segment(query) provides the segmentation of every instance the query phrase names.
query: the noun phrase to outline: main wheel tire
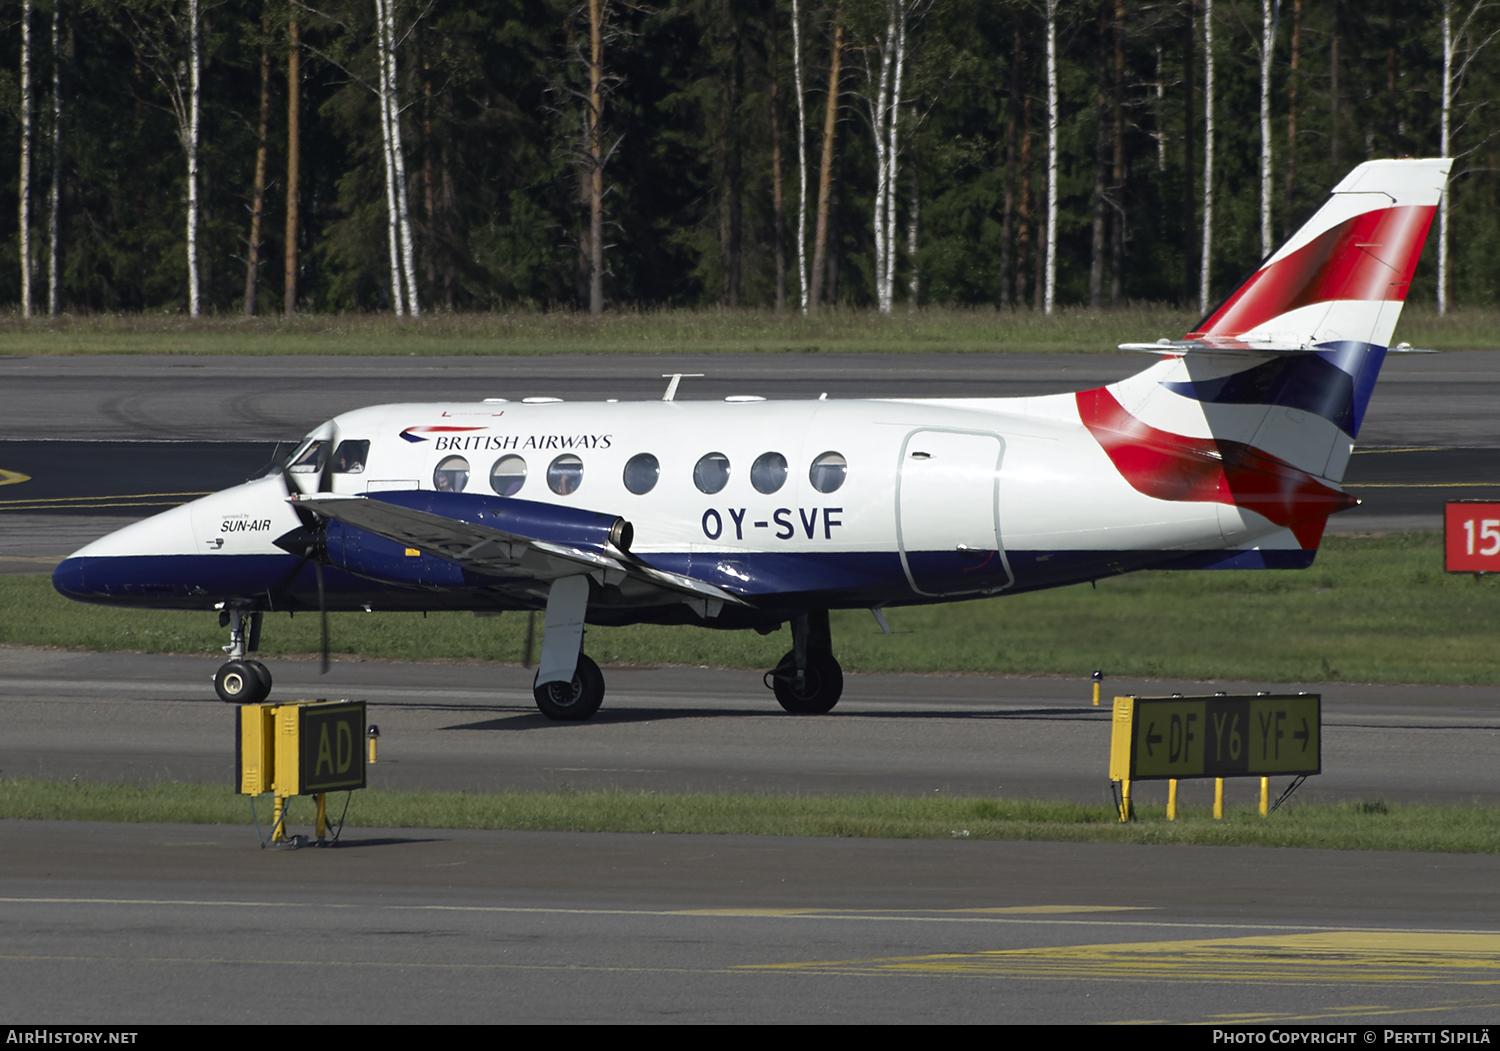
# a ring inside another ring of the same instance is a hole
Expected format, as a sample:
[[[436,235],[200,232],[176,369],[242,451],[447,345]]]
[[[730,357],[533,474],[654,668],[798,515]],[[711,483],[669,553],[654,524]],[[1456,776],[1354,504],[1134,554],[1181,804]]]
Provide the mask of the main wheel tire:
[[[263,699],[268,689],[257,671],[244,661],[230,661],[219,668],[214,680],[215,690],[222,701],[233,704],[254,704]]]
[[[788,652],[770,675],[776,699],[787,712],[794,714],[825,714],[833,709],[841,696],[843,685],[842,669],[829,651],[816,647],[808,647],[806,654],[806,665],[801,685],[797,683],[794,652]]]
[[[247,660],[243,662],[254,671],[261,684],[261,689],[257,701],[264,700],[270,693],[273,683],[272,675],[267,667],[261,662],[257,660]]]
[[[558,721],[584,721],[593,716],[602,704],[605,691],[604,678],[597,664],[586,655],[580,654],[572,683],[554,682],[534,686],[534,698],[538,708],[547,718]]]

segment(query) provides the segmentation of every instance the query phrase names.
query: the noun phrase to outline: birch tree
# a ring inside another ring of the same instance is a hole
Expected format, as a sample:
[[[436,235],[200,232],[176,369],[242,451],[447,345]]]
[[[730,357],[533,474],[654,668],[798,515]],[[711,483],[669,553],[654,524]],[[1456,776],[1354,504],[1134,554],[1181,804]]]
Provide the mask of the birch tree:
[[[391,244],[393,304],[398,315],[403,313],[401,279],[405,279],[404,303],[411,316],[418,316],[420,312],[415,275],[414,250],[411,228],[406,173],[400,126],[400,107],[397,86],[397,44],[394,0],[375,0],[380,42],[380,69],[379,92],[387,175],[387,190],[392,240]],[[591,4],[596,5],[602,0],[591,0]]]
[[[910,10],[909,0],[886,0],[887,27],[873,46],[862,49],[868,91],[865,99],[876,155],[876,193],[873,220],[876,257],[876,292],[879,312],[888,314],[892,311],[896,255],[895,225],[896,221],[895,189],[898,172],[900,114],[902,103],[901,88],[907,48],[907,34]]]
[[[1054,309],[1057,267],[1058,159],[1059,99],[1056,30],[1058,0],[1046,0],[1046,40],[1048,109],[1046,268],[1045,274],[1044,313],[1051,316]]]
[[[1271,69],[1276,31],[1279,14],[1280,0],[1261,0],[1262,18],[1262,30],[1260,46],[1260,135],[1261,143],[1260,166],[1260,226],[1262,258],[1268,257],[1273,247],[1271,194],[1273,153],[1270,115]]]
[[[771,42],[769,51],[770,109],[772,140],[773,208],[775,267],[776,309],[778,313],[785,311],[786,301],[785,215],[782,168],[779,69],[779,37],[776,16],[777,12],[775,0],[771,0],[769,7]]]
[[[52,176],[49,200],[48,313],[50,318],[57,315],[59,307],[60,186],[61,178],[61,54],[59,46],[59,31],[61,0],[54,0],[51,30],[53,120],[52,129]]]
[[[187,153],[188,204],[187,227],[187,255],[189,286],[189,315],[197,318],[201,311],[200,275],[198,261],[199,193],[198,179],[200,128],[201,73],[200,24],[200,0],[189,0],[190,67],[189,71],[190,91],[188,126],[184,146]]]
[[[798,206],[797,246],[799,277],[799,294],[801,311],[805,315],[809,309],[809,289],[806,247],[807,177],[805,95],[803,72],[802,51],[800,40],[801,20],[798,0],[792,0],[792,16],[794,71],[794,83],[797,111],[797,140],[799,181]]]
[[[185,153],[187,185],[186,243],[189,315],[196,318],[201,312],[200,274],[198,265],[200,104],[202,56],[201,33],[201,0],[188,0],[185,12],[175,0],[137,0],[113,7],[113,23],[126,38],[166,99],[165,103],[143,98],[142,103],[170,112],[176,122],[179,141]]]
[[[33,316],[31,230],[31,189],[33,128],[32,115],[31,38],[31,0],[23,0],[21,29],[22,33],[21,77],[21,128],[19,189],[19,254],[21,277],[22,316],[29,318]]]
[[[1213,183],[1214,151],[1215,147],[1214,104],[1215,84],[1213,38],[1213,0],[1204,0],[1204,102],[1205,114],[1204,137],[1204,160],[1202,226],[1202,256],[1200,272],[1199,297],[1199,313],[1206,314],[1209,306],[1212,242],[1213,202],[1214,198]]]
[[[1472,64],[1482,49],[1500,33],[1500,29],[1493,30],[1480,39],[1475,32],[1475,19],[1485,8],[1497,6],[1494,0],[1475,0],[1454,32],[1451,0],[1442,0],[1442,61],[1440,155],[1446,159],[1452,156],[1452,116],[1454,95],[1460,90]],[[1439,206],[1437,308],[1440,316],[1447,314],[1450,296],[1450,224],[1450,190],[1445,187]]]
[[[256,307],[267,174],[270,104],[270,83],[271,77],[269,0],[265,0],[261,28],[262,35],[259,66],[260,83],[256,157],[252,189],[251,223],[247,247],[247,264],[243,311],[245,317],[254,317]]]

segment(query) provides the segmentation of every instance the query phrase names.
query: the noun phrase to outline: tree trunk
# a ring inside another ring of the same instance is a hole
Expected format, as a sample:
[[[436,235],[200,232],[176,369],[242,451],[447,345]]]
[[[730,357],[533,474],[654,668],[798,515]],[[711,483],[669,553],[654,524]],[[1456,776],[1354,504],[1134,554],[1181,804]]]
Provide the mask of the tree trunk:
[[[1451,28],[1451,0],[1443,0],[1442,15],[1442,73],[1441,96],[1440,157],[1450,157],[1453,46]],[[1449,218],[1449,196],[1446,186],[1439,202],[1437,309],[1439,316],[1445,316],[1448,308]]]
[[[433,137],[432,108],[433,97],[430,58],[421,53],[423,102],[422,125],[422,177],[423,203],[426,220],[426,237],[428,248],[425,254],[425,269],[429,287],[437,287],[438,278],[436,262],[437,232],[433,170],[434,141]]]
[[[1330,182],[1335,184],[1343,173],[1340,161],[1340,33],[1339,0],[1333,0],[1332,25],[1330,31],[1330,90],[1329,94],[1330,112],[1330,159],[1331,163]]]
[[[391,288],[391,301],[393,312],[398,318],[406,314],[406,289],[403,282],[401,267],[401,246],[395,158],[392,135],[393,122],[391,116],[392,105],[390,80],[386,74],[389,55],[387,36],[386,0],[375,0],[377,19],[379,66],[377,93],[381,124],[383,157],[387,204],[387,233]]]
[[[1300,39],[1302,0],[1293,0],[1293,19],[1290,42],[1290,60],[1287,91],[1288,97],[1288,117],[1283,214],[1283,235],[1289,237],[1294,231],[1292,224],[1295,220],[1294,203],[1299,76]]]
[[[269,127],[271,66],[269,44],[270,25],[269,6],[267,2],[262,20],[263,41],[260,56],[260,105],[257,129],[257,148],[252,197],[252,207],[243,313],[245,317],[253,317],[256,309],[268,156],[268,133]]]
[[[797,106],[797,135],[799,186],[797,249],[799,272],[799,294],[801,311],[805,314],[810,310],[810,295],[808,265],[806,251],[807,175],[805,93],[802,66],[802,50],[800,44],[800,14],[798,0],[792,0],[792,21],[794,48],[794,75]]]
[[[771,36],[770,49],[770,109],[772,140],[773,225],[776,281],[776,312],[784,312],[786,305],[785,215],[782,170],[779,85],[779,39],[776,18],[776,1],[770,0],[769,11]]]
[[[920,206],[920,188],[917,158],[913,156],[910,177],[910,195],[908,219],[907,247],[910,269],[908,311],[915,312],[919,305],[920,283],[920,270],[918,252],[918,245]]]
[[[48,307],[49,317],[55,317],[59,309],[59,276],[61,149],[61,116],[59,28],[61,0],[54,0],[51,31],[53,117],[52,140],[52,178],[49,202]]]
[[[1045,277],[1044,312],[1051,316],[1054,308],[1057,266],[1056,240],[1058,202],[1058,169],[1059,93],[1056,38],[1057,0],[1047,0],[1047,36],[1046,43],[1048,78],[1048,150]]]
[[[739,24],[731,0],[721,0],[721,17],[726,38],[728,67],[724,91],[724,110],[722,124],[724,142],[720,192],[720,242],[723,277],[723,301],[726,307],[738,308],[741,282],[742,180],[742,153],[739,119],[741,87],[741,44]]]
[[[287,168],[284,291],[284,317],[293,317],[297,310],[297,288],[299,223],[298,200],[300,180],[300,40],[298,23],[295,18],[289,22]]]
[[[1213,19],[1213,0],[1204,0],[1204,103],[1205,107],[1203,204],[1202,213],[1202,257],[1200,271],[1199,295],[1200,313],[1207,315],[1210,301],[1210,279],[1212,243],[1214,133],[1214,62],[1212,25]]]
[[[839,102],[843,32],[841,2],[833,15],[833,39],[829,81],[820,164],[818,207],[812,269],[812,284],[809,309],[814,311],[820,302],[824,287],[823,281],[828,252],[829,204],[830,200],[833,154]]]
[[[190,0],[189,8],[190,30],[190,91],[191,95],[188,140],[187,144],[188,170],[187,260],[189,284],[189,315],[197,318],[201,312],[197,237],[199,220],[198,169],[199,165],[198,154],[200,130],[201,63],[199,33],[199,0]]]
[[[1032,167],[1032,137],[1031,126],[1032,98],[1027,91],[1022,100],[1022,125],[1020,137],[1020,185],[1018,195],[1018,205],[1015,280],[1015,301],[1017,306],[1028,305],[1027,284],[1032,245],[1031,229]],[[1039,286],[1033,283],[1032,290]]]
[[[19,256],[21,276],[22,315],[28,319],[33,316],[34,310],[32,286],[31,207],[32,142],[33,134],[32,112],[33,98],[31,72],[31,0],[22,0],[22,45],[20,86],[21,94],[21,153],[19,183]]]
[[[590,201],[590,314],[601,314],[604,308],[602,207],[603,189],[603,95],[601,86],[603,53],[603,0],[589,0],[591,44],[589,110],[588,116],[589,148],[591,160]]]
[[[1275,24],[1272,0],[1261,0],[1262,14],[1261,64],[1260,73],[1260,125],[1261,145],[1260,168],[1260,226],[1262,258],[1269,257],[1273,246],[1271,195],[1272,173],[1272,148],[1270,114],[1270,86]]]
[[[414,243],[411,228],[408,188],[400,124],[400,111],[397,75],[395,0],[385,0],[385,36],[387,51],[386,74],[388,81],[388,111],[391,133],[391,149],[394,165],[401,247],[402,269],[405,276],[407,307],[411,316],[420,316],[420,311],[414,257]]]
[[[1108,71],[1109,5],[1101,2],[1099,12],[1099,61],[1096,77],[1096,133],[1094,147],[1094,180],[1092,194],[1092,211],[1089,295],[1089,305],[1092,310],[1101,307],[1105,245],[1106,206],[1106,143],[1107,113],[1106,88]]]
[[[880,60],[880,73],[877,82],[869,65],[870,48],[859,49],[865,60],[866,80],[876,84],[875,96],[866,98],[869,114],[876,161],[876,189],[872,222],[875,244],[875,288],[880,313],[890,313],[890,303],[887,297],[888,282],[886,269],[892,252],[888,252],[886,215],[892,172],[887,146],[886,127],[890,119],[890,105],[889,92],[894,54],[892,45],[895,34],[895,0],[886,0],[890,22],[877,53]]]
[[[999,272],[999,301],[1002,308],[1013,309],[1015,302],[1012,276],[1015,270],[1014,240],[1017,128],[1021,87],[1020,68],[1022,59],[1021,34],[1017,27],[1013,32],[1013,50],[1010,62],[1005,155],[1005,167]]]
[[[885,205],[887,260],[885,268],[885,298],[889,308],[894,298],[894,282],[897,259],[896,246],[896,212],[895,191],[899,168],[899,117],[902,101],[902,84],[907,45],[907,0],[893,0],[897,14],[896,31],[893,43],[895,54],[890,113],[887,192]],[[915,282],[915,243],[914,234],[909,243],[908,256],[912,263]],[[910,306],[916,306],[915,284]],[[913,187],[917,186],[913,170]],[[916,208],[915,199],[911,207]]]
[[[1196,254],[1196,248],[1194,176],[1196,165],[1194,142],[1195,110],[1194,94],[1195,8],[1195,0],[1186,0],[1185,34],[1183,41],[1184,90],[1183,135],[1184,159],[1183,227],[1184,301],[1192,301],[1195,283],[1191,271],[1191,261]]]
[[[1111,266],[1110,303],[1112,307],[1118,305],[1123,297],[1125,222],[1124,94],[1125,76],[1124,40],[1125,28],[1125,10],[1123,0],[1115,0],[1113,24],[1114,40],[1112,132],[1113,146],[1111,188],[1108,200],[1111,210]]]

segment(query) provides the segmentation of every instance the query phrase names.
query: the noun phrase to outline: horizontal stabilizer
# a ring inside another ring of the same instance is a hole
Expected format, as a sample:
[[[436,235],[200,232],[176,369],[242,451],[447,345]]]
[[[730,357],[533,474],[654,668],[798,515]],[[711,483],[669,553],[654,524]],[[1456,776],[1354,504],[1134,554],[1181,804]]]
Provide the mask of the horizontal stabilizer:
[[[1313,353],[1329,347],[1307,343],[1300,344],[1219,337],[1208,337],[1199,339],[1170,340],[1164,338],[1152,343],[1122,343],[1116,348],[1123,351],[1155,353],[1165,356],[1178,356],[1190,353],[1241,354],[1274,354]],[[1436,354],[1436,350],[1415,348],[1405,342],[1388,349],[1388,353],[1419,354]]]

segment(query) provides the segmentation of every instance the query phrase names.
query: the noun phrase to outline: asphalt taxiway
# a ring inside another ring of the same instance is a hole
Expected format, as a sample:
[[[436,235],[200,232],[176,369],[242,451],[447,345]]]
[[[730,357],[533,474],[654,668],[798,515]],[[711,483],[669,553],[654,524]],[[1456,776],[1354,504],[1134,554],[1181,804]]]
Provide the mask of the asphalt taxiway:
[[[543,1022],[966,1023],[1337,1023],[1343,1028],[1492,1022],[1500,1009],[1492,978],[1500,956],[1493,897],[1500,857],[1077,844],[357,829],[329,850],[259,851],[250,828],[0,821],[0,1014],[13,1023],[452,1023]]]

